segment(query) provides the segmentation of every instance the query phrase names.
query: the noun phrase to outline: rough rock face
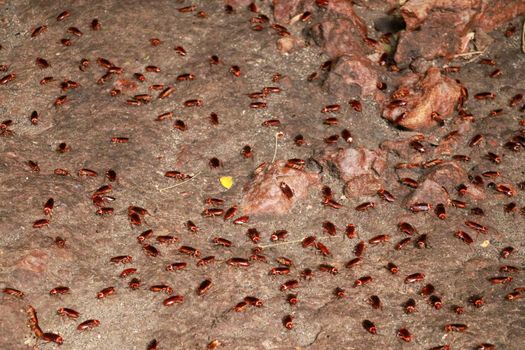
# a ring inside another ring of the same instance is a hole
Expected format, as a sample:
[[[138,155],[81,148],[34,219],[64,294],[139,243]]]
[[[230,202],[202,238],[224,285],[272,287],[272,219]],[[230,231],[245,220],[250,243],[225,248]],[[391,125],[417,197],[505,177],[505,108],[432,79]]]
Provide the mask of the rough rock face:
[[[319,184],[321,175],[291,168],[286,166],[286,161],[277,161],[265,170],[255,175],[254,180],[247,186],[241,203],[242,213],[246,215],[257,214],[285,214],[292,208],[297,201],[306,196],[310,187]],[[281,188],[283,182],[293,191],[293,195],[290,199]]]
[[[508,0],[506,1],[485,1],[485,7],[483,11],[477,15],[476,22],[478,27],[487,32],[491,31],[500,25],[512,19],[517,17],[525,12],[525,1],[521,0]]]
[[[375,194],[382,187],[382,183],[379,177],[385,169],[386,165],[386,157],[384,152],[379,150],[371,150],[363,148],[358,149],[350,148],[342,149],[329,153],[324,157],[327,161],[337,172],[340,178],[346,182],[345,189],[345,195],[350,198]]]
[[[278,23],[285,24],[289,23],[291,18],[300,13],[306,11],[312,11],[314,8],[314,2],[311,0],[272,0],[273,10],[273,15],[275,19]]]
[[[409,0],[401,7],[400,11],[406,24],[407,30],[412,30],[416,29],[430,16],[434,15],[434,12],[439,12],[446,9],[449,14],[451,12],[459,14],[467,21],[481,9],[482,0]]]
[[[441,118],[445,118],[452,113],[457,102],[461,95],[461,86],[454,80],[441,75],[439,68],[432,68],[428,69],[426,76],[417,81],[409,80],[398,89],[393,95],[393,99],[383,108],[383,117],[402,127],[413,130],[421,130],[429,128],[437,124],[436,120],[432,116],[435,112]]]
[[[329,57],[336,58],[346,54],[362,55],[364,51],[364,37],[358,27],[356,27],[352,21],[347,19],[339,18],[314,25],[310,30],[310,34],[318,45],[322,48]]]
[[[350,86],[354,86],[360,89],[361,95],[370,95],[378,91],[376,86],[378,79],[378,74],[377,65],[364,56],[351,54],[342,56],[336,61],[324,83],[329,92],[340,97],[345,97]]]

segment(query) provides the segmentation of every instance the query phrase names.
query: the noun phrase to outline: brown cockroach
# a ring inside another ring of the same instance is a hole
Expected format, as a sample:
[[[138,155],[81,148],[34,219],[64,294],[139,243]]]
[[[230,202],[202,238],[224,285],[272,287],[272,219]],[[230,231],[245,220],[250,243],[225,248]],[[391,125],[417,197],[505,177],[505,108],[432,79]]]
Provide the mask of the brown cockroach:
[[[404,281],[406,284],[418,282],[422,281],[425,277],[426,276],[422,273],[413,273],[415,274],[408,275],[405,279]]]
[[[77,330],[82,331],[88,330],[99,326],[100,325],[100,321],[95,319],[89,319],[91,320],[87,320],[81,323],[77,326]]]
[[[371,244],[377,244],[387,242],[390,240],[390,235],[386,234],[381,234],[383,235],[378,235],[370,239],[369,239],[368,243]]]
[[[94,32],[95,31],[101,30],[102,27],[98,19],[93,19],[91,23],[91,28]]]
[[[78,37],[81,37],[83,35],[82,30],[81,32],[78,28],[74,27],[69,27],[67,30],[67,32]]]
[[[196,257],[200,257],[200,251],[192,247],[188,246],[180,246],[178,250],[179,252],[187,255]]]
[[[119,256],[111,257],[110,262],[117,264],[126,264],[131,263],[133,259],[132,256],[128,255],[123,255]]]
[[[350,269],[359,264],[362,262],[362,258],[360,256],[349,261],[345,264],[345,267]]]
[[[201,282],[196,291],[197,295],[203,295],[209,291],[212,286],[212,281],[209,279],[205,279],[205,280]]]
[[[25,294],[22,291],[12,288],[7,287],[3,289],[3,293],[7,295],[11,295],[21,299],[23,298]]]
[[[353,286],[355,288],[359,286],[362,286],[368,284],[373,281],[373,278],[370,276],[364,276],[355,280]]]
[[[226,263],[231,266],[242,267],[248,267],[251,265],[249,261],[247,259],[235,257],[227,260]]]
[[[167,271],[179,271],[184,269],[187,267],[187,263],[185,262],[174,262],[176,263],[172,263],[166,266],[165,269]]]
[[[364,320],[362,323],[363,326],[366,331],[372,334],[377,334],[377,328],[373,322],[369,320]]]
[[[463,331],[467,330],[468,326],[464,324],[447,324],[444,326],[444,330],[447,332],[453,332],[451,331],[458,332],[465,332]]]
[[[33,222],[33,228],[40,228],[49,226],[50,221],[47,219],[40,219]]]
[[[373,202],[365,202],[355,207],[355,210],[358,211],[363,211],[361,212],[367,211],[370,209],[376,208],[375,207],[375,203]]]
[[[397,335],[400,339],[406,342],[411,342],[413,338],[413,336],[408,329],[404,328],[402,328],[398,330]]]
[[[113,287],[107,287],[98,292],[96,296],[98,299],[102,299],[107,297],[116,293],[116,289]]]
[[[280,286],[279,290],[282,291],[287,291],[293,289],[295,289],[299,287],[299,282],[296,280],[288,280]]]
[[[123,278],[136,273],[137,271],[137,269],[135,268],[126,268],[128,269],[124,269],[120,274],[119,277]]]
[[[160,253],[157,248],[152,245],[148,244],[143,244],[142,247],[143,250],[146,255],[153,257],[156,257],[161,254]]]
[[[70,293],[70,288],[68,287],[63,286],[59,286],[50,290],[49,294],[52,295],[66,294]]]

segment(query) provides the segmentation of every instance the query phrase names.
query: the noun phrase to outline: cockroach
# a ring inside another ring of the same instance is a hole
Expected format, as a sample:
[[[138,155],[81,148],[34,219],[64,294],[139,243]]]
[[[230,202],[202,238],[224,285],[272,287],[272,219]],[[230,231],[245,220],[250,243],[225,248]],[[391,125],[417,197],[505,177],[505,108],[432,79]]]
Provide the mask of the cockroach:
[[[267,103],[265,102],[254,102],[250,103],[250,108],[255,109],[266,109],[267,107]]]
[[[461,240],[465,243],[468,244],[472,244],[473,242],[473,241],[472,237],[465,232],[460,230],[459,230],[454,233],[454,236]]]
[[[295,305],[299,302],[299,298],[298,298],[297,294],[288,294],[287,297],[287,301],[291,306]]]
[[[126,268],[128,269],[124,269],[120,274],[119,277],[123,278],[136,273],[137,271],[137,269],[135,268]]]
[[[216,339],[207,344],[207,349],[209,350],[213,350],[218,348],[223,343],[219,340]]]
[[[305,161],[302,159],[295,158],[291,159],[288,159],[285,165],[286,167],[291,168],[297,170],[303,170],[305,166]]]
[[[134,213],[141,216],[149,215],[149,212],[145,209],[141,207],[135,206],[128,206],[127,211],[128,216],[129,216]]]
[[[128,284],[128,285],[130,289],[134,290],[138,289],[141,285],[141,281],[139,279],[135,278],[132,278]]]
[[[360,241],[354,248],[354,255],[357,257],[361,257],[363,254],[365,250],[365,243],[364,241]]]
[[[67,294],[70,292],[70,288],[68,287],[62,286],[58,286],[60,287],[56,287],[50,290],[49,294],[52,295]]]
[[[107,297],[116,293],[116,289],[113,287],[107,287],[98,292],[96,296],[98,299],[102,299]]]
[[[189,81],[197,79],[195,78],[197,77],[193,74],[189,73],[183,73],[185,74],[181,74],[175,79],[178,81]]]
[[[512,247],[506,247],[502,249],[500,255],[503,259],[507,259],[513,252],[514,254],[514,248]]]
[[[101,216],[112,215],[114,212],[114,208],[110,207],[102,207],[96,210],[95,214]]]
[[[168,171],[166,172],[165,172],[164,176],[170,178],[174,178],[178,180],[186,180],[192,177],[179,171]]]
[[[367,303],[371,305],[373,309],[382,309],[382,304],[380,299],[377,295],[373,295],[368,298]]]
[[[401,232],[411,236],[417,233],[417,231],[414,226],[406,222],[402,222],[398,223],[398,228],[400,231]]]
[[[219,57],[217,55],[213,55],[211,56],[210,57],[210,61],[209,59],[210,64],[216,65],[220,63]]]
[[[7,287],[3,289],[3,293],[7,295],[11,295],[21,299],[23,298],[25,294],[22,291],[12,288]]]
[[[313,278],[314,274],[312,270],[308,268],[306,268],[302,270],[300,274],[303,279],[307,280],[311,280]]]
[[[46,332],[41,335],[40,338],[41,339],[46,342],[53,342],[59,345],[63,344],[63,337],[58,334],[50,332]]]
[[[209,120],[212,125],[219,125],[219,119],[217,114],[212,112],[210,115]]]
[[[279,87],[265,87],[261,90],[263,94],[267,95],[271,93],[276,94],[277,94],[281,92],[281,88]]]
[[[161,121],[169,119],[171,119],[173,116],[174,115],[173,112],[165,112],[165,113],[158,115],[155,119],[155,121]]]
[[[218,158],[214,157],[209,159],[208,165],[213,169],[214,168],[218,168],[222,166],[222,163]]]
[[[81,32],[78,28],[74,27],[69,27],[67,30],[67,32],[78,37],[81,37],[83,35],[82,30]]]
[[[469,156],[465,155],[453,155],[452,158],[453,159],[457,161],[466,162],[468,162],[472,159]]]
[[[235,257],[227,260],[226,263],[231,266],[242,267],[248,267],[251,265],[249,261],[247,259]]]
[[[65,246],[66,241],[62,238],[58,236],[56,236],[54,241],[56,246],[59,248],[64,248]]]
[[[233,224],[239,225],[244,224],[248,222],[249,222],[249,216],[240,216],[232,221]]]
[[[435,288],[432,284],[428,284],[421,288],[419,294],[423,296],[428,296],[434,293],[435,289]]]
[[[157,73],[161,71],[161,69],[159,67],[151,65],[149,65],[145,67],[145,71],[148,72],[155,72]]]
[[[79,177],[94,177],[98,176],[98,173],[96,171],[89,169],[85,168],[81,168],[77,173]]]
[[[257,307],[262,307],[263,305],[263,301],[256,297],[252,296],[246,296],[243,300],[249,304],[250,305]]]
[[[66,95],[62,95],[62,96],[57,97],[54,102],[53,105],[56,107],[63,105],[69,101],[68,97]]]
[[[199,260],[196,265],[199,266],[203,266],[211,264],[215,262],[215,256],[208,256]]]
[[[12,81],[16,78],[16,74],[15,73],[11,73],[5,76],[0,79],[0,85],[4,85]]]
[[[82,331],[92,329],[99,326],[100,325],[100,321],[95,319],[89,319],[91,320],[87,320],[81,323],[77,326],[77,330]]]
[[[370,239],[369,239],[368,243],[371,244],[377,244],[387,242],[390,240],[390,235],[384,234],[382,235],[378,235]]]
[[[161,244],[173,244],[177,242],[178,242],[179,239],[177,237],[170,235],[162,235],[156,237],[156,241],[160,243]]]
[[[482,60],[481,58],[479,62],[478,60],[478,64],[480,64],[494,66],[496,65],[496,61],[494,59],[490,59],[484,58]]]
[[[451,350],[450,346],[447,344],[444,345],[433,347],[430,349],[428,350]]]
[[[480,308],[480,307],[484,306],[485,302],[482,296],[478,295],[474,295],[469,298],[469,300],[476,308]]]
[[[431,204],[427,203],[416,203],[410,206],[410,210],[414,213],[425,212],[429,212],[427,211],[431,210]]]
[[[163,90],[163,91],[159,93],[158,97],[159,99],[163,99],[169,97],[175,90],[175,88],[173,87],[168,87]],[[203,105],[201,100],[188,100],[191,101],[198,101],[194,103],[196,104],[191,104],[194,102],[190,102],[190,104],[197,106]],[[189,101],[187,101],[183,104],[187,107],[191,106],[185,104]]]
[[[236,207],[238,206],[234,205],[227,210],[226,211],[224,215],[224,220],[228,220],[232,218],[236,213],[238,208]]]
[[[398,266],[391,262],[389,262],[386,267],[392,274],[397,274],[399,271]]]
[[[232,242],[224,238],[218,237],[214,237],[211,241],[217,245],[218,245],[226,247],[230,247],[234,244]]]
[[[452,306],[451,310],[455,313],[459,315],[463,314],[464,312],[464,307],[456,305],[455,305],[453,306]]]
[[[238,312],[242,312],[246,311],[247,307],[249,306],[248,302],[244,301],[241,301],[234,306],[233,311]]]
[[[323,256],[328,256],[330,255],[330,251],[325,245],[320,242],[316,242],[315,245],[316,248],[320,251]]]
[[[509,197],[512,197],[514,194],[514,190],[509,187],[509,186],[502,184],[498,184],[495,188],[496,191],[504,194]]]
[[[461,69],[461,67],[459,66],[448,66],[444,68],[444,71],[448,73],[456,73],[460,71]]]
[[[235,76],[236,77],[240,77],[241,75],[241,71],[239,66],[235,65],[232,65],[229,70],[231,74]]]
[[[161,254],[160,253],[157,248],[156,249],[153,245],[147,244],[143,244],[142,248],[145,254],[152,257],[156,257]]]
[[[505,147],[512,151],[517,152],[521,150],[522,146],[519,142],[509,141],[504,144]]]
[[[66,153],[70,151],[71,151],[71,147],[65,143],[63,142],[59,144],[56,151],[60,153]]]
[[[483,92],[481,93],[475,94],[474,97],[475,99],[480,100],[494,99],[496,96],[496,94],[492,92]]]
[[[377,328],[374,324],[374,323],[369,320],[364,320],[362,323],[363,326],[366,331],[372,334],[377,334]]]
[[[183,302],[184,300],[184,296],[180,295],[177,295],[169,297],[163,301],[163,305],[166,306],[171,306],[175,304],[179,304]]]
[[[429,302],[436,310],[440,310],[442,307],[443,306],[441,298],[435,295],[431,295],[429,298]]]
[[[123,143],[127,143],[129,142],[129,138],[127,137],[112,137],[111,139],[111,143],[119,144]]]
[[[482,176],[492,179],[495,179],[497,178],[502,174],[498,171],[487,171],[482,173]]]
[[[133,96],[133,100],[140,101],[138,102],[144,103],[148,103],[152,100],[152,96],[148,94],[141,94]]]
[[[524,296],[521,292],[513,291],[515,292],[511,292],[505,295],[505,299],[511,301],[523,298]]]
[[[110,72],[107,73],[102,76],[97,80],[97,84],[102,85],[110,78],[112,77],[112,73],[108,73]]]
[[[101,25],[98,19],[93,19],[91,23],[91,28],[94,32],[95,31],[101,30]]]
[[[489,112],[489,116],[493,117],[501,115],[504,111],[504,110],[500,108],[501,109],[494,109]]]
[[[70,12],[68,11],[64,11],[58,15],[56,19],[57,21],[61,21],[70,16]]]
[[[511,276],[499,276],[495,277],[489,278],[490,283],[495,284],[505,284],[510,283],[513,279],[513,277]]]
[[[371,209],[375,208],[375,203],[373,202],[365,202],[355,207],[356,212],[357,211],[361,211],[363,212],[368,210]]]
[[[212,217],[221,216],[224,214],[224,210],[220,208],[207,208],[206,210],[205,208],[201,214],[201,215],[205,217]]]
[[[349,261],[345,264],[345,267],[350,269],[356,266],[362,262],[362,258],[360,256]]]
[[[287,199],[291,199],[294,195],[293,190],[284,182],[280,182],[279,185],[279,187]]]
[[[267,127],[279,126],[281,123],[279,119],[268,119],[270,120],[266,120],[260,125]]]
[[[196,7],[195,5],[190,5],[192,6],[181,7],[183,8],[178,8],[177,10],[182,13],[186,13],[195,11]]]
[[[67,46],[71,46],[73,43],[70,39],[64,38],[60,40],[61,44],[67,47]]]
[[[348,224],[345,229],[345,233],[347,237],[347,238],[352,239],[356,237],[357,237],[357,233],[356,228],[354,224]]]
[[[165,269],[167,271],[179,271],[184,269],[187,267],[187,263],[185,262],[174,262],[176,263],[172,263],[166,266]]]
[[[419,183],[415,180],[410,178],[401,178],[399,181],[400,183],[409,187],[414,188],[414,189],[419,187]]]
[[[284,240],[288,234],[288,231],[286,230],[278,230],[271,234],[270,240],[274,242],[280,240]]]
[[[161,44],[161,40],[157,38],[153,38],[149,39],[150,44],[155,47],[160,45]]]
[[[340,110],[341,106],[338,104],[333,104],[331,105],[326,105],[321,111],[321,113],[332,113],[337,112]]]
[[[69,176],[70,174],[68,170],[60,168],[56,168],[55,170],[54,168],[54,173],[55,175],[64,176]]]
[[[509,104],[510,107],[513,107],[519,104],[523,99],[523,94],[516,94],[510,99]]]
[[[293,265],[293,261],[291,259],[284,257],[280,256],[282,257],[278,257],[275,259],[280,265],[287,266],[289,266],[288,267]]]
[[[335,236],[337,233],[337,229],[335,225],[332,222],[328,221],[324,221],[322,224],[323,231],[328,234],[332,236]]]
[[[168,286],[170,285],[162,284],[158,284],[160,285],[154,285],[149,288],[150,291],[155,292],[163,292],[167,294],[171,294],[173,291],[172,287]]]
[[[335,266],[327,264],[320,264],[318,267],[319,271],[323,272],[327,272],[334,275],[338,274],[338,270]]]
[[[316,245],[316,236],[308,236],[302,240],[302,244],[303,248],[311,247]]]
[[[377,195],[385,201],[388,202],[394,202],[396,199],[396,197],[388,191],[384,189],[381,189],[377,191]]]
[[[110,261],[111,262],[117,264],[126,264],[131,263],[133,259],[132,256],[128,255],[123,255],[121,256],[116,256],[111,258]]]
[[[411,342],[413,337],[413,336],[408,329],[404,328],[402,328],[398,330],[397,334],[398,338],[406,342]]]
[[[426,276],[422,273],[415,273],[406,277],[404,281],[406,284],[418,282],[422,281],[425,277]]]
[[[178,119],[174,121],[174,128],[179,130],[182,131],[186,131],[188,128],[186,124],[183,120]]]
[[[488,232],[488,228],[487,227],[473,221],[467,220],[469,221],[465,221],[465,225],[470,228],[482,233],[484,233]]]
[[[425,234],[421,234],[416,241],[416,247],[420,248],[418,249],[423,249],[428,248],[427,241],[427,235]]]
[[[51,216],[53,211],[54,205],[54,200],[53,198],[49,198],[44,204],[43,209],[44,215],[46,215]]]
[[[35,61],[37,66],[41,69],[45,69],[50,67],[50,65],[47,60],[43,59],[45,58],[37,57]]]
[[[285,291],[298,288],[299,286],[299,282],[296,280],[288,280],[280,286],[279,290],[281,291]]]
[[[468,187],[464,184],[459,184],[456,189],[458,193],[459,196],[463,196],[467,193],[468,189]]]
[[[40,219],[33,222],[33,228],[38,228],[47,227],[49,225],[50,221],[47,219]]]
[[[179,252],[187,255],[196,257],[200,257],[200,251],[192,247],[188,246],[181,246],[178,250]]]
[[[287,315],[283,318],[282,322],[285,328],[291,330],[293,327],[294,326],[293,321],[293,316],[291,315]]]
[[[78,311],[68,308],[60,308],[57,310],[57,314],[61,316],[67,316],[68,318],[75,319],[79,318],[80,314]]]
[[[410,298],[404,304],[404,309],[407,314],[413,313],[417,311],[416,305],[416,301],[414,299]]]
[[[46,32],[48,27],[45,24],[34,29],[31,34],[31,37],[35,37],[45,32],[45,30]]]
[[[508,265],[502,265],[500,268],[500,272],[504,272],[511,273],[520,271],[520,268],[514,266]]]
[[[493,78],[500,77],[503,73],[501,69],[496,69],[490,73],[489,76],[491,78]]]
[[[447,332],[453,332],[451,331],[458,332],[465,332],[463,331],[467,330],[468,326],[464,324],[447,324],[444,326],[444,330]]]
[[[158,341],[156,339],[152,339],[154,340],[151,340],[148,344],[146,349],[149,350],[158,350]]]
[[[364,276],[355,280],[353,285],[354,289],[356,287],[365,285],[373,281],[373,278],[370,276]]]
[[[324,142],[328,144],[333,144],[337,143],[338,139],[339,139],[339,135],[337,134],[333,135],[331,135],[325,138],[324,137]]]
[[[135,79],[141,82],[142,82],[146,81],[146,77],[143,74],[139,73],[134,73],[133,76]]]
[[[482,343],[476,347],[476,350],[494,350],[496,349],[495,345],[488,343]]]
[[[445,220],[447,216],[446,210],[444,204],[440,203],[438,204],[437,204],[435,209],[435,213],[438,218],[442,220]]]
[[[196,291],[197,295],[202,295],[208,292],[209,290],[212,286],[212,281],[209,279],[205,279],[207,280],[202,281],[198,287]]]

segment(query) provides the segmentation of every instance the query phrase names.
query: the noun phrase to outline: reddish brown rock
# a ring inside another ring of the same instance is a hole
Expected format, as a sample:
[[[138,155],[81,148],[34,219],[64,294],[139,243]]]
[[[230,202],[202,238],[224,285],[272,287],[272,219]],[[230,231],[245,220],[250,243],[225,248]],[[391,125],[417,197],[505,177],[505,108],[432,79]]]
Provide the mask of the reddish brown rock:
[[[272,0],[273,10],[273,15],[276,22],[283,24],[289,23],[291,18],[305,11],[313,11],[314,7],[313,1],[303,0]]]
[[[401,8],[400,11],[406,24],[407,30],[411,30],[418,29],[427,18],[428,17],[438,12],[446,11],[447,14],[453,14],[458,13],[462,15],[467,22],[473,16],[480,11],[482,2],[481,0],[411,0],[406,2]]]
[[[293,207],[296,202],[307,195],[308,189],[312,186],[318,185],[320,180],[321,175],[300,170],[293,169],[286,166],[286,161],[277,161],[265,170],[255,175],[254,179],[247,187],[243,196],[241,206],[243,215],[262,214],[285,214]],[[293,196],[289,198],[280,187],[281,183],[285,183],[293,192]]]
[[[431,171],[424,177],[439,184],[444,187],[449,191],[453,191],[456,186],[467,179],[467,174],[465,170],[455,162],[445,162],[431,169]]]
[[[378,66],[374,63],[364,56],[349,54],[341,57],[336,61],[324,83],[324,85],[330,94],[343,98],[353,94],[352,87],[356,88],[356,92],[364,96],[369,95],[373,95],[377,90],[376,86],[378,79]]]
[[[370,196],[374,195],[383,187],[381,180],[377,176],[370,174],[366,174],[364,175],[356,176],[346,183],[344,190],[345,196],[348,198],[357,198],[363,196]]]
[[[21,258],[16,264],[17,268],[31,272],[40,274],[46,270],[49,258],[48,254],[42,250],[38,249],[33,249]]]
[[[484,10],[476,17],[475,22],[476,26],[487,32],[491,31],[502,24],[519,16],[525,13],[525,1],[521,0],[506,0],[504,1],[486,1]]]
[[[244,7],[246,8],[249,4],[253,2],[253,0],[224,0],[225,5],[228,5],[234,8],[235,9],[239,8]]]
[[[342,18],[330,20],[312,26],[309,32],[316,44],[320,46],[327,55],[332,58],[336,58],[346,54],[351,54],[355,57],[359,57],[364,54],[365,50],[364,40],[366,37],[357,25],[356,27],[351,20]]]
[[[359,34],[361,38],[367,38],[367,27],[363,20],[354,12],[352,1],[344,0],[331,0],[328,4],[328,10],[338,15],[342,15],[351,22],[352,30],[355,28]],[[346,28],[345,31],[349,31],[349,28]]]
[[[417,189],[407,196],[405,203],[407,208],[417,203],[427,203],[431,204],[433,208],[438,204],[441,203],[448,206],[450,200],[449,195],[445,188],[436,182],[429,179],[426,179],[421,183]]]
[[[367,8],[372,10],[376,10],[386,12],[391,9],[395,7],[399,4],[399,0],[355,0],[351,2],[355,4],[355,5]]]
[[[417,130],[422,130],[427,129],[437,124],[436,120],[432,116],[433,112],[438,113],[440,118],[445,118],[451,114],[461,95],[461,87],[456,81],[447,77],[441,75],[439,69],[435,68],[430,68],[425,77],[410,85],[401,85],[393,95],[393,99],[383,108],[383,117],[406,129]],[[396,95],[401,91],[405,91],[408,95],[401,97]]]

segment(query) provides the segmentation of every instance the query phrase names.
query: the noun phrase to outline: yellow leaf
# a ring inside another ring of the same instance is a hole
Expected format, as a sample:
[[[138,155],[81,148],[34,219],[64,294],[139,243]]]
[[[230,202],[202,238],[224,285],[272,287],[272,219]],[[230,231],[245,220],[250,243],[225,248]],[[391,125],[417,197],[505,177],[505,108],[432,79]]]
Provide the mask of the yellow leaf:
[[[220,178],[220,182],[223,187],[227,189],[230,189],[233,185],[233,177],[229,176],[224,176]]]

